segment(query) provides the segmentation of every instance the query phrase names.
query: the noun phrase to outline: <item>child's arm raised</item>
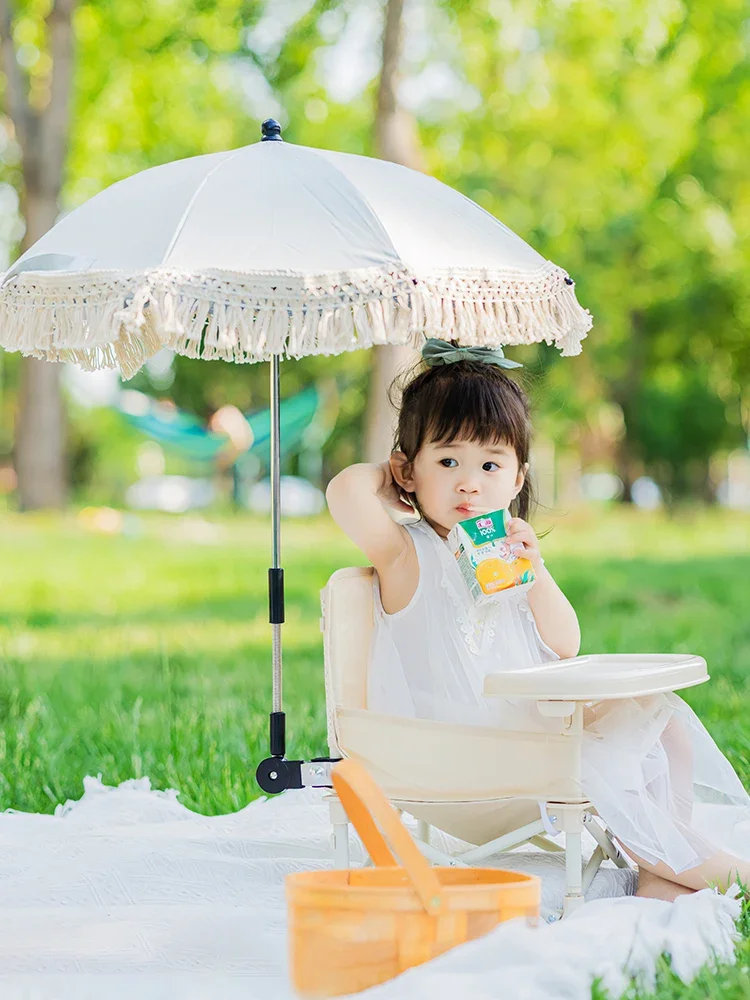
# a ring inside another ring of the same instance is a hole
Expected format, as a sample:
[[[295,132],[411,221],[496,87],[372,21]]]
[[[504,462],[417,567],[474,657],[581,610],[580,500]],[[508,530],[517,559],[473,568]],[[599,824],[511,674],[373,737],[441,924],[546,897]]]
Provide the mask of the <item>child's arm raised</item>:
[[[331,514],[335,521],[371,562],[378,573],[383,605],[387,613],[396,613],[408,604],[416,590],[419,579],[419,566],[414,545],[408,532],[391,518],[386,507],[406,513],[413,513],[412,507],[401,500],[393,480],[389,462],[379,464],[360,464],[351,466],[341,472],[330,482],[326,492],[326,497]]]

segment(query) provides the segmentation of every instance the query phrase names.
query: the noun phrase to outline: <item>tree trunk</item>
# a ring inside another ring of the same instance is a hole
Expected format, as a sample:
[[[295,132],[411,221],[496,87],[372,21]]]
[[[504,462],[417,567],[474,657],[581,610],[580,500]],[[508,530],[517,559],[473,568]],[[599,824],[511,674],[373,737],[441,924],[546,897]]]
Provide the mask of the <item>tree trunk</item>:
[[[63,507],[66,498],[65,417],[60,384],[59,365],[26,357],[22,362],[19,407],[15,441],[15,464],[21,510]]]
[[[412,115],[399,107],[397,90],[399,78],[399,67],[403,43],[403,18],[404,0],[387,0],[382,46],[382,65],[378,93],[374,132],[376,152],[379,157],[416,169],[424,169],[420,153],[416,125]],[[365,451],[367,462],[383,462],[392,450],[395,412],[388,399],[388,389],[398,374],[417,360],[418,356],[412,348],[396,346],[379,346],[372,350],[372,373],[368,403]]]
[[[622,503],[632,503],[632,489],[635,463],[633,451],[632,422],[638,393],[645,369],[646,355],[646,344],[643,315],[637,310],[633,310],[630,317],[631,338],[627,348],[629,352],[626,374],[613,387],[613,397],[622,410],[625,427],[625,433],[618,444],[616,455],[616,471],[623,484]]]
[[[385,461],[393,449],[397,414],[389,399],[389,389],[396,378],[418,360],[415,352],[412,348],[395,346],[379,346],[373,349],[373,358],[369,390],[366,443],[366,461],[379,463]]]
[[[12,35],[12,20],[8,0],[0,0],[0,30],[2,41],[2,65],[6,80],[7,113],[13,122],[22,157],[23,177],[22,207],[26,223],[26,232],[21,248],[22,253],[40,238],[56,221],[66,153],[73,65],[73,39],[72,16],[76,0],[55,0],[46,19],[48,50],[51,61],[48,96],[42,107],[29,102],[27,83],[16,59]],[[15,444],[15,459],[20,505],[23,510],[62,506],[66,500],[65,416],[60,384],[60,366],[25,357],[22,362],[21,385]]]

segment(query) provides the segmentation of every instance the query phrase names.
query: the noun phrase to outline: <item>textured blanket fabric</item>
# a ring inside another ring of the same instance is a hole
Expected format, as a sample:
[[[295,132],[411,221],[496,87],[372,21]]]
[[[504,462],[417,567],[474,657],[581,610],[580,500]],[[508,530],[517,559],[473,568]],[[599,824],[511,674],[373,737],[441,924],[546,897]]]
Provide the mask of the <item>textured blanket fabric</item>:
[[[54,816],[9,812],[0,815],[0,994],[5,998],[133,998],[143,999],[219,997],[252,1000],[285,1000],[294,996],[288,984],[283,877],[290,872],[330,866],[328,811],[319,791],[291,792],[270,801],[256,801],[234,814],[206,818],[179,804],[176,792],[152,792],[148,779],[132,780],[112,789],[93,778],[85,778],[83,798],[59,807]],[[738,901],[707,890],[671,904],[633,898],[633,873],[603,868],[591,889],[590,902],[569,920],[530,927],[520,920],[502,925],[489,936],[459,948],[366,994],[391,1000],[470,996],[475,1000],[504,997],[589,999],[591,979],[600,976],[615,997],[633,974],[649,983],[659,954],[670,953],[674,970],[687,981],[708,960],[733,961]],[[493,863],[542,875],[546,913],[561,906],[563,867],[558,857],[524,851],[494,858]],[[362,861],[361,846],[352,838],[352,862]]]

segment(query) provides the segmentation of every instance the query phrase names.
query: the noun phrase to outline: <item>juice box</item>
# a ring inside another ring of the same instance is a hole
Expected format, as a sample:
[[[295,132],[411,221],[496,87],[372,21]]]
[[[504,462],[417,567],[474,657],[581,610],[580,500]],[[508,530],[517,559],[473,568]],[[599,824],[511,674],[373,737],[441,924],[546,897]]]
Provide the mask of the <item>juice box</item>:
[[[531,587],[535,580],[534,570],[528,559],[517,556],[507,541],[508,525],[512,516],[508,510],[499,510],[465,519],[457,523],[448,535],[448,544],[455,557],[475,604],[483,605],[505,593],[512,592],[518,593]]]

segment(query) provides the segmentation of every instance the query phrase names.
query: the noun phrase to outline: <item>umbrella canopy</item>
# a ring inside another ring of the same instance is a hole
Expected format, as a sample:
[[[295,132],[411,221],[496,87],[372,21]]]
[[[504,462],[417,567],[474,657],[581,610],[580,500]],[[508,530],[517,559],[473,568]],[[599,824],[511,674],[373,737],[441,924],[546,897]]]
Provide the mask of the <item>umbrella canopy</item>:
[[[477,204],[435,179],[391,162],[275,141],[261,142],[235,150],[185,159],[147,170],[111,186],[63,218],[6,272],[0,290],[0,347],[51,360],[72,360],[89,369],[118,366],[127,378],[162,346],[191,357],[243,362],[341,352],[381,344],[418,344],[423,335],[454,339],[466,345],[512,345],[543,341],[556,344],[564,355],[578,354],[592,318],[577,302],[570,278]]]

